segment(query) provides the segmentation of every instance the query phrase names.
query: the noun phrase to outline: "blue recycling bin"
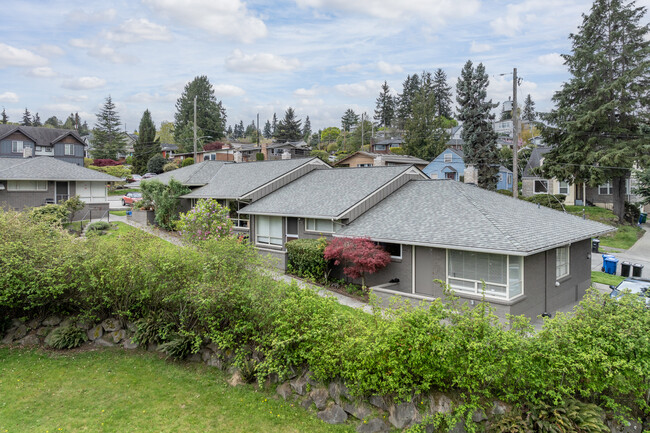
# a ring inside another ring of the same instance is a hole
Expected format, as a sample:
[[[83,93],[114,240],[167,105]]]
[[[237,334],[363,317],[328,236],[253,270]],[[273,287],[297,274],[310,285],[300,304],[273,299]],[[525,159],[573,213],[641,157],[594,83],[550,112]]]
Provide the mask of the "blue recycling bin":
[[[602,272],[605,272],[605,260],[608,258],[614,258],[614,256],[610,254],[602,254],[603,262],[601,269]]]
[[[617,274],[616,273],[617,265],[619,260],[613,257],[608,257],[604,259],[604,272],[613,275]]]

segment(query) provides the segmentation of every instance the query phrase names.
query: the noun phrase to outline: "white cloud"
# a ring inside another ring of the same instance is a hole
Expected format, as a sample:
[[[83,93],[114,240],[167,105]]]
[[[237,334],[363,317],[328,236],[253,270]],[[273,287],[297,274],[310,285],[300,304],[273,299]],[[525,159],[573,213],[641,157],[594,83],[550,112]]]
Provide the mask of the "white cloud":
[[[106,80],[98,77],[87,76],[73,79],[67,80],[63,83],[62,87],[73,90],[78,90],[93,89],[102,87],[106,84]]]
[[[218,84],[212,86],[218,99],[223,96],[241,96],[245,94],[245,90],[237,86],[226,84]]]
[[[87,49],[87,55],[109,61],[110,62],[118,64],[125,63],[136,63],[139,59],[127,56],[120,53],[110,46],[97,44],[96,42],[78,38],[76,39],[70,39],[69,44],[74,47]]]
[[[19,102],[19,98],[17,94],[13,92],[5,92],[0,94],[0,102],[11,103],[17,103]]]
[[[542,55],[537,58],[537,61],[544,66],[548,66],[556,68],[564,67],[564,58],[558,53],[551,53]]]
[[[139,19],[129,19],[122,24],[119,28],[113,31],[104,32],[104,37],[109,40],[125,43],[132,43],[145,40],[162,41],[167,41],[171,40],[171,35],[166,27],[151,22],[146,19],[143,18]]]
[[[316,96],[319,92],[318,88],[319,87],[315,86],[309,89],[301,88],[296,89],[293,93],[295,97],[308,98]]]
[[[344,73],[356,72],[362,69],[362,65],[358,63],[350,63],[352,64],[348,64],[340,66],[336,68],[335,68],[337,72]]]
[[[57,76],[56,72],[54,72],[52,68],[48,67],[36,67],[31,70],[29,74],[33,76],[37,77],[48,78]]]
[[[244,54],[241,50],[236,49],[226,58],[225,63],[226,68],[231,71],[240,72],[256,73],[276,71],[290,71],[300,67],[300,62],[296,59],[285,58],[268,53],[261,53],[249,55]]]
[[[143,0],[151,9],[165,16],[176,23],[181,23],[192,28],[197,28],[215,35],[224,36],[247,43],[266,36],[267,28],[263,21],[252,14],[241,0]]]
[[[127,98],[128,102],[149,103],[168,102],[172,102],[176,101],[176,96],[169,94],[150,93],[144,92],[139,92]]]
[[[341,93],[347,96],[352,97],[369,97],[374,96],[379,93],[381,87],[384,82],[373,80],[365,80],[365,81],[357,83],[335,85],[334,88]]]
[[[435,1],[423,0],[416,0],[397,2],[393,0],[295,0],[298,6],[347,11],[384,19],[388,19],[392,22],[409,19],[417,19],[436,24],[444,24],[448,18],[459,18],[472,15],[479,11],[481,0],[439,0]]]
[[[65,54],[64,50],[60,47],[56,45],[47,44],[43,44],[36,48],[36,51],[40,54],[46,57],[54,57],[61,56]]]
[[[101,11],[93,11],[87,12],[84,10],[76,10],[67,14],[65,19],[69,22],[76,23],[92,23],[105,22],[110,21],[114,19],[116,15],[116,9],[108,9]]]
[[[472,41],[470,48],[470,52],[473,53],[480,53],[489,51],[492,49],[491,45],[490,45],[486,43],[478,43],[474,41]]]
[[[16,48],[0,42],[0,69],[9,66],[32,67],[44,65],[48,63],[47,59],[25,49]]]
[[[546,0],[542,2],[538,0],[527,0],[508,4],[505,10],[496,18],[490,22],[490,26],[496,34],[510,37],[519,36],[523,33],[544,28],[545,38],[557,30],[565,35],[569,32],[574,31],[574,27],[581,19],[581,15],[589,8],[589,4],[581,1],[567,2],[563,0]]]
[[[398,73],[402,73],[405,71],[404,70],[401,66],[397,65],[393,65],[388,63],[384,61],[379,61],[378,63],[377,61],[377,66],[378,70],[384,74],[390,75]]]

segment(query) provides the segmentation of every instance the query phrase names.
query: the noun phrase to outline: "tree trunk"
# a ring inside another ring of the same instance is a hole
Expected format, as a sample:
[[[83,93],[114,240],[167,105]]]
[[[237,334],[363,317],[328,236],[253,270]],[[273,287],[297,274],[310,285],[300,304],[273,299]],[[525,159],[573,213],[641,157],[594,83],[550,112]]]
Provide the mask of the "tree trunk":
[[[620,224],[624,223],[625,204],[625,189],[626,177],[617,177],[612,180],[613,212],[618,218]]]

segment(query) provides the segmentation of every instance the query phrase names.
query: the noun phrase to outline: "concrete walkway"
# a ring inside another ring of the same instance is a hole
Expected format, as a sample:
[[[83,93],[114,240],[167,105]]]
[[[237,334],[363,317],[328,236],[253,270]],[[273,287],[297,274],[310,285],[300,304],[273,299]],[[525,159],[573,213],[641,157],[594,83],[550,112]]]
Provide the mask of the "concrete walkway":
[[[619,260],[617,267],[617,275],[621,275],[621,266],[622,262],[626,261],[632,264],[639,264],[644,266],[642,273],[642,277],[646,278],[650,278],[650,224],[642,224],[642,228],[646,230],[644,234],[630,249],[621,251],[616,253],[612,253],[613,256]],[[603,262],[602,253],[592,253],[592,271],[601,271]]]

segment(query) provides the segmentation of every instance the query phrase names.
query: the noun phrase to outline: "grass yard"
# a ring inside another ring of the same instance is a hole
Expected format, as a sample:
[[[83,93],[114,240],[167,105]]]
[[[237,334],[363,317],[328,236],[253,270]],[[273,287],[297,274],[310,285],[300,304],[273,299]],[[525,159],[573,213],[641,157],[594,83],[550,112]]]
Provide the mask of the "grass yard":
[[[625,277],[603,273],[605,272],[591,271],[591,279],[592,283],[598,283],[608,285],[617,285],[626,278]]]
[[[131,192],[140,192],[140,189],[134,188],[128,188],[130,189],[125,189],[109,190],[108,195],[111,196],[124,196],[126,193]]]
[[[108,212],[112,215],[121,216],[126,216],[126,210],[118,210],[116,211],[110,211]]]
[[[226,382],[227,377],[219,370],[200,364],[173,363],[164,360],[154,353],[136,352],[128,353],[120,349],[109,349],[69,352],[50,352],[39,350],[0,348],[0,432],[10,433],[19,432],[232,432],[354,432],[353,426],[332,426],[324,423],[298,406],[277,398],[275,392],[256,389],[251,385],[232,388]]]
[[[582,216],[584,210],[587,218],[596,221],[609,225],[615,226],[618,230],[616,232],[600,237],[600,247],[606,247],[618,249],[628,249],[633,246],[636,242],[643,234],[644,230],[636,226],[624,225],[618,225],[616,218],[611,210],[593,206],[589,207],[577,206],[565,206],[567,212],[575,215]]]

